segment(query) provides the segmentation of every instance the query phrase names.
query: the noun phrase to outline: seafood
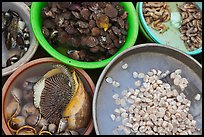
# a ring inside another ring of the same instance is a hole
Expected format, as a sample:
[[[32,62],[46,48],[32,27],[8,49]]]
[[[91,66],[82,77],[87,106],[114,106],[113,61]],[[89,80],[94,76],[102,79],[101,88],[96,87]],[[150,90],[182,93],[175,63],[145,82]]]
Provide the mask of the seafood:
[[[19,103],[13,100],[8,104],[7,108],[6,106],[5,115],[6,119],[9,119],[13,117],[14,116],[18,115],[20,113],[21,109]]]
[[[51,45],[55,48],[61,53],[75,60],[85,61],[89,62],[103,60],[111,56],[116,53],[119,49],[125,42],[125,37],[127,36],[128,24],[127,18],[128,14],[118,2],[107,2],[102,4],[97,2],[92,3],[80,2],[64,2],[64,5],[60,3],[56,3],[48,2],[48,7],[43,8],[42,12],[43,16],[43,22],[42,31],[45,37]],[[69,5],[68,8],[64,6],[65,5]],[[115,33],[108,33],[112,31]],[[66,12],[60,12],[61,10]]]
[[[49,124],[47,120],[43,118],[41,118],[41,119],[38,126],[43,127],[44,125],[44,127],[43,130],[45,127],[46,129]]]
[[[74,71],[73,75],[74,80],[78,82],[76,82],[76,87],[77,87],[73,97],[70,101],[68,105],[66,107],[63,113],[63,117],[68,121],[68,126],[67,128],[71,130],[76,130],[84,127],[88,124],[89,118],[91,114],[90,111],[90,107],[91,105],[90,100],[88,94],[85,90],[82,82],[77,75],[74,74],[75,73]]]
[[[49,132],[54,133],[57,131],[57,126],[54,124],[49,124],[48,127]]]
[[[49,121],[47,122],[58,124],[60,119],[62,118],[61,112],[69,102],[73,95],[75,90],[75,87],[73,79],[70,72],[66,67],[60,65],[55,68],[49,71],[35,84],[33,88],[34,90],[34,103],[35,107],[40,109],[40,112],[45,119]]]
[[[22,116],[26,117],[30,115],[38,115],[39,114],[39,110],[35,108],[36,107],[32,104],[34,103],[29,103],[25,104],[22,108],[21,112]]]
[[[170,12],[168,8],[166,3],[164,2],[144,2],[143,5],[143,13],[146,23],[151,26],[151,27],[157,31],[159,31],[159,33],[163,33],[169,28],[162,22],[166,22],[170,20]]]
[[[23,95],[24,93],[23,99],[25,102],[29,102],[29,101],[33,100],[33,91],[31,90],[23,90]]]
[[[43,75],[43,77],[35,78],[30,78],[26,80],[27,82],[22,85],[23,89],[21,90],[18,88],[14,87],[10,92],[12,98],[5,110],[5,116],[7,121],[7,125],[11,132],[17,135],[28,134],[51,135],[67,134],[72,135],[77,135],[81,133],[87,126],[91,116],[91,104],[90,99],[88,94],[85,90],[84,86],[80,78],[77,74],[74,69],[70,68],[60,64],[53,64],[53,68]],[[34,86],[30,90],[30,84]],[[26,93],[27,96],[25,100]]]
[[[38,125],[41,119],[41,114],[37,114],[39,115],[33,114],[35,115],[29,115],[25,120],[28,125],[33,126],[34,126],[34,127]]]
[[[8,122],[8,126],[11,131],[16,132],[18,129],[26,124],[25,119],[25,117],[23,116],[18,116],[16,117],[12,117]]]
[[[180,12],[182,19],[182,23],[180,29],[181,34],[180,38],[184,41],[186,48],[188,51],[192,51],[198,48],[202,47],[202,17],[201,10],[192,2],[187,2],[182,5],[178,6],[178,8],[180,11]]]
[[[9,66],[17,62],[27,51],[30,45],[30,43],[29,41],[30,35],[27,31],[27,27],[25,23],[21,18],[18,13],[9,9],[7,12],[2,11],[2,35],[4,36],[6,49],[4,49],[8,51],[8,57],[2,61],[6,62],[5,63],[7,68],[8,65]],[[4,67],[5,67],[5,66],[1,66]]]
[[[191,105],[191,101],[186,98],[185,92],[178,92],[181,90],[176,90],[174,86],[179,84],[180,88],[183,87],[187,87],[188,80],[186,78],[182,78],[182,69],[177,69],[171,74],[168,69],[165,73],[160,70],[153,69],[146,73],[132,72],[139,75],[142,74],[144,75],[141,85],[135,89],[131,88],[126,89],[119,94],[114,93],[112,97],[117,106],[120,106],[115,109],[113,114],[110,114],[110,118],[114,121],[121,121],[122,125],[118,125],[113,131],[113,135],[119,134],[119,131],[123,131],[127,135],[133,135],[137,134],[152,135],[158,134],[159,135],[190,135],[194,134],[195,130],[199,130],[196,126],[197,121],[193,119],[195,119],[189,111]],[[179,79],[177,83],[168,84],[169,82],[162,79],[164,73],[166,76],[169,72],[171,79]],[[129,103],[124,106],[123,104],[124,100]],[[120,103],[117,104],[118,99]],[[133,75],[134,79],[136,77]]]
[[[57,133],[59,133],[63,132],[67,129],[68,121],[64,118],[62,118],[62,120],[61,118],[58,126]]]

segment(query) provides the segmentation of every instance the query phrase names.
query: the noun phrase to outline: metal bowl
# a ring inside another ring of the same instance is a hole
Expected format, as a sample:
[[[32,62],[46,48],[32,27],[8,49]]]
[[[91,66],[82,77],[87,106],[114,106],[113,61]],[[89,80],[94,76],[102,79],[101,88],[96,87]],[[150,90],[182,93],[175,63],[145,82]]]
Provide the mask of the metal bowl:
[[[190,112],[194,117],[197,122],[197,127],[202,129],[202,99],[198,101],[194,101],[194,96],[198,93],[202,95],[202,65],[190,56],[183,52],[175,48],[159,44],[152,43],[148,43],[144,44],[137,45],[131,48],[126,50],[114,58],[105,68],[100,76],[98,81],[96,87],[93,100],[93,117],[96,134],[105,135],[109,134],[113,134],[113,130],[122,123],[116,122],[111,119],[110,114],[114,113],[114,109],[117,107],[112,97],[114,93],[120,94],[120,92],[129,87],[136,88],[134,84],[134,79],[132,75],[134,71],[146,73],[154,68],[163,71],[169,70],[170,72],[176,69],[181,68],[183,77],[187,78],[189,82],[189,87],[193,83],[200,91],[188,92],[183,92],[191,102]],[[106,82],[106,77],[112,77],[112,79],[117,81],[121,84],[118,88],[114,87]],[[125,71],[121,67],[124,63],[128,63],[128,67]]]

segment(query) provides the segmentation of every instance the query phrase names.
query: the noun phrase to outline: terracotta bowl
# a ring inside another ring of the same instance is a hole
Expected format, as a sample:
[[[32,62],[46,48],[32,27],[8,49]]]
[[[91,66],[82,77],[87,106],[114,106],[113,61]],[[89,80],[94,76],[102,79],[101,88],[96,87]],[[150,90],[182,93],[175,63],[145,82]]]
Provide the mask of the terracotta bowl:
[[[62,64],[62,63],[58,61],[53,58],[39,58],[41,59],[37,59],[25,64],[17,69],[8,79],[4,85],[2,91],[2,128],[5,134],[8,135],[12,135],[12,133],[9,129],[5,118],[5,109],[8,104],[11,100],[12,97],[11,96],[10,92],[13,87],[22,88],[23,82],[27,80],[37,79],[43,75],[49,70],[51,69],[51,66],[53,63]],[[76,71],[79,76],[84,84],[84,86],[86,90],[92,98],[94,93],[95,87],[95,86],[92,80],[89,76],[84,70],[75,68]],[[88,124],[83,133],[85,135],[89,135],[93,129],[93,126],[92,115]]]

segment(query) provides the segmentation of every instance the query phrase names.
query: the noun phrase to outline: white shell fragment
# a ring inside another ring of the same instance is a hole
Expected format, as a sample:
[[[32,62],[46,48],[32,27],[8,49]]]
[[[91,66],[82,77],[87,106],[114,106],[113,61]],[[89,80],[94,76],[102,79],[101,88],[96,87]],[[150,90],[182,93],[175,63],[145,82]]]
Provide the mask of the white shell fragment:
[[[135,86],[139,87],[141,85],[141,81],[140,80],[136,80],[138,81],[135,81]]]
[[[120,83],[116,81],[113,81],[112,84],[114,87],[119,87],[120,85]]]
[[[119,95],[118,94],[114,94],[112,97],[114,98],[112,99],[118,99],[119,97]]]
[[[106,80],[107,83],[112,84],[113,80],[111,77],[107,77]]]
[[[133,72],[133,78],[137,78],[138,77],[138,73],[137,72]]]
[[[181,69],[177,69],[176,71],[175,69],[175,72],[177,75],[182,73],[182,70]]]
[[[193,98],[198,101],[199,101],[201,97],[201,95],[199,94],[195,94],[197,95]]]
[[[110,115],[110,116],[113,121],[115,120],[116,116],[113,114]]]
[[[141,78],[139,79],[144,78],[145,74],[144,76],[144,73],[139,73],[138,76],[138,78]]]
[[[124,69],[124,70],[128,68],[128,64],[126,63],[122,65],[122,69]]]
[[[111,120],[120,122],[120,126],[119,124],[113,131],[113,135],[117,135],[121,132],[126,135],[186,135],[190,135],[194,134],[197,129],[196,126],[196,122],[193,117],[189,112],[191,105],[191,101],[187,99],[185,94],[177,91],[174,87],[176,85],[180,87],[182,91],[188,86],[188,80],[181,75],[182,71],[180,68],[170,74],[170,78],[173,80],[174,84],[172,85],[168,83],[163,82],[160,78],[167,75],[171,72],[168,70],[164,73],[160,70],[153,69],[145,74],[141,72],[133,72],[132,74],[134,79],[138,78],[143,80],[135,80],[134,82],[135,88],[128,87],[120,92],[114,93],[112,97],[117,107],[114,111],[114,114],[110,114]],[[195,95],[195,100],[200,100],[201,96],[200,94]],[[117,83],[118,82],[114,81],[111,83],[117,87]]]

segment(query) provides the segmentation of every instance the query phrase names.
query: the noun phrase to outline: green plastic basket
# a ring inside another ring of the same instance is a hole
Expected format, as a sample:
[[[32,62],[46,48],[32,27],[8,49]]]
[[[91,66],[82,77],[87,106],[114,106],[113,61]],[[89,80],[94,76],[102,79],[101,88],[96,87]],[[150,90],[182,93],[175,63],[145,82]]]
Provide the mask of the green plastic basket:
[[[75,67],[87,69],[92,69],[105,67],[113,58],[121,52],[128,48],[132,47],[135,43],[138,35],[139,25],[138,17],[136,14],[136,12],[133,4],[131,3],[133,2],[120,2],[121,6],[123,6],[126,12],[127,11],[128,13],[128,20],[129,26],[128,33],[127,35],[125,44],[119,49],[117,53],[116,53],[112,56],[111,57],[101,61],[95,62],[86,62],[74,60],[62,54],[53,48],[48,42],[42,33],[41,29],[42,25],[42,21],[41,12],[44,6],[45,7],[47,4],[47,2],[32,2],[31,9],[31,23],[33,31],[37,39],[42,47],[52,56],[58,60],[68,65]]]

